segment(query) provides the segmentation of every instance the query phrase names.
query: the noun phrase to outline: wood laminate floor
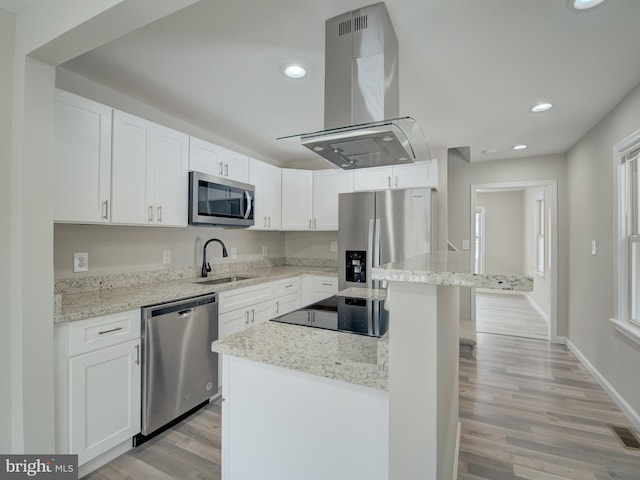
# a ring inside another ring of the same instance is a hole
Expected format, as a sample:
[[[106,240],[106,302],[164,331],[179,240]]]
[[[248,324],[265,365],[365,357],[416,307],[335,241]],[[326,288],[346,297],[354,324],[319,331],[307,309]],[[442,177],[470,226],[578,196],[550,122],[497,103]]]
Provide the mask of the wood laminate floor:
[[[629,422],[612,401],[566,347],[539,340],[479,333],[476,358],[460,357],[460,407],[461,435],[458,480],[640,480],[640,452],[625,449],[609,428],[610,424],[630,426]],[[149,442],[127,453],[85,477],[89,480],[149,480],[220,479],[220,406],[215,402]],[[260,480],[290,480],[286,479],[255,479]]]
[[[548,323],[531,305],[524,295],[504,294],[476,292],[476,331],[480,332],[540,339],[548,339]]]

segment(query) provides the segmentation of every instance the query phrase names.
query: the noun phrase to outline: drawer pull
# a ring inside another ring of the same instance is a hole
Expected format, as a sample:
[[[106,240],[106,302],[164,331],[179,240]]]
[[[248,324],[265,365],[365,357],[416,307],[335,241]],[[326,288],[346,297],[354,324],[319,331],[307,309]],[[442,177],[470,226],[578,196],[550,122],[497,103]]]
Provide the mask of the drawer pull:
[[[284,288],[290,288],[294,286],[293,284],[287,284],[289,285],[285,285]]]
[[[320,285],[325,286],[333,286],[333,284],[331,283],[323,283]]]
[[[117,331],[122,330],[122,327],[117,327],[109,330],[103,331],[98,332],[98,335],[101,335],[114,332]]]
[[[138,343],[136,346],[135,344],[136,354],[136,358],[134,362],[136,365],[140,365],[140,346]]]

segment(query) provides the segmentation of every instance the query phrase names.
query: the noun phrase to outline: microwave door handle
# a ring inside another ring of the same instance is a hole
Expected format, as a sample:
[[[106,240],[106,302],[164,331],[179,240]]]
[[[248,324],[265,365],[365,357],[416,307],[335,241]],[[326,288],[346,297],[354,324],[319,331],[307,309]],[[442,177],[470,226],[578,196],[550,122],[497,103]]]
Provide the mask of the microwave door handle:
[[[247,191],[246,190],[244,191],[246,202],[246,210],[244,215],[244,219],[248,219],[250,217],[252,210],[252,198],[251,194]]]

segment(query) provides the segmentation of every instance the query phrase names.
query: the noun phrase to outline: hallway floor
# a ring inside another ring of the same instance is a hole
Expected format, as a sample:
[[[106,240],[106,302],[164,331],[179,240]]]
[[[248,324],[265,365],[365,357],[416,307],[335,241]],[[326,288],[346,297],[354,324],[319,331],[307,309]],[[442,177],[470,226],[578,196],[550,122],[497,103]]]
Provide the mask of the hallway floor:
[[[539,339],[549,339],[549,328],[547,321],[533,308],[524,295],[476,292],[476,331],[480,333],[489,333]]]

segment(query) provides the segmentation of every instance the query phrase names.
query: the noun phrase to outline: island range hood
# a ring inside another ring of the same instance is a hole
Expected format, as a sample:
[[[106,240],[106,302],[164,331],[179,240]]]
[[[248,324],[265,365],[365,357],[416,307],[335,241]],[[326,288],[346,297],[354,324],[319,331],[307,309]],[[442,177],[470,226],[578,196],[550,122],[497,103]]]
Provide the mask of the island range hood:
[[[299,137],[302,145],[343,169],[352,169],[411,163],[417,160],[431,160],[430,151],[419,126],[412,117],[399,117],[398,41],[384,3],[378,3],[334,17],[326,21],[325,56],[324,130],[285,137],[280,139]]]

